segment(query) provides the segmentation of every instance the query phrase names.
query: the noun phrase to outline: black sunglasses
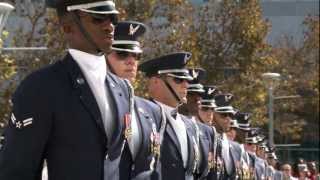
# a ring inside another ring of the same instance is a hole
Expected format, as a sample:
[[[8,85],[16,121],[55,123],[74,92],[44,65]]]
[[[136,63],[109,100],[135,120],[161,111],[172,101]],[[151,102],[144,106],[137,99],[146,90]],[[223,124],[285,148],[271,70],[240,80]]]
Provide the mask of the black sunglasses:
[[[173,81],[177,84],[181,84],[187,80],[185,79],[175,77],[172,77]],[[170,77],[171,77],[171,76],[170,75]]]
[[[213,111],[215,109],[211,107],[201,107],[201,110],[206,112],[209,111]]]
[[[117,14],[102,14],[90,13],[86,13],[92,17],[94,23],[97,24],[101,24],[105,22],[106,21],[110,21],[113,25],[117,25],[118,21],[118,17]]]
[[[139,53],[135,53],[124,51],[115,51],[120,60],[126,60],[126,58],[129,58],[127,57],[131,56],[135,58],[135,60],[140,60],[141,58],[141,54]]]
[[[219,113],[221,117],[222,116],[224,118],[228,117],[233,118],[235,116],[233,114],[229,113]]]

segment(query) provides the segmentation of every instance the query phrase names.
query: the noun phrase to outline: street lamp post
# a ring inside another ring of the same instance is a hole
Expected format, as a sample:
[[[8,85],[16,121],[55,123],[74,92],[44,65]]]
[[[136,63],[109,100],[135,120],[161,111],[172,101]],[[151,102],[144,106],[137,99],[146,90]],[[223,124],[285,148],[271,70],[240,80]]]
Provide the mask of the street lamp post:
[[[0,36],[1,38],[3,28],[5,25],[8,17],[10,13],[14,8],[15,7],[10,4],[2,2],[0,2]]]
[[[14,10],[14,6],[11,5],[11,4],[3,2],[0,2],[0,38],[1,40],[2,31],[4,27],[5,26],[10,13]],[[47,50],[47,47],[2,47],[2,44],[0,44],[0,54],[3,51],[21,51],[38,50]]]
[[[273,88],[268,88],[268,92],[269,100],[268,107],[269,123],[269,143],[272,147],[274,144],[274,114],[273,107],[274,101],[273,92]]]
[[[268,106],[269,124],[269,143],[272,147],[274,144],[274,113],[273,109],[274,99],[273,92],[275,87],[277,86],[280,79],[281,75],[277,73],[263,73],[262,76],[265,84],[268,90],[268,94],[269,100]]]

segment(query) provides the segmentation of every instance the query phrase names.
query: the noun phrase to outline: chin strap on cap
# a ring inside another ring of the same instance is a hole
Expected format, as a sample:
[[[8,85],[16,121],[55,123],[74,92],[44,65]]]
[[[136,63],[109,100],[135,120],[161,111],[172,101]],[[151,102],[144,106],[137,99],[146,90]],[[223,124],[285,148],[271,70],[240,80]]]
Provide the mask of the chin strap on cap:
[[[80,22],[80,18],[79,16],[76,12],[76,11],[72,12],[71,11],[71,16],[73,20],[74,20],[78,27],[80,31],[85,38],[89,43],[96,51],[98,55],[103,55],[104,53],[93,40],[89,33],[86,31],[81,21]]]

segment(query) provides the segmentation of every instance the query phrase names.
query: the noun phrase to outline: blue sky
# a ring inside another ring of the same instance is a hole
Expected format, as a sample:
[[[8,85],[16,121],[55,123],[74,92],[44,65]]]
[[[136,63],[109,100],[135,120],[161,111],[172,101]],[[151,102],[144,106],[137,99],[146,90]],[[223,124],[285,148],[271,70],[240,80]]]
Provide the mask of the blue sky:
[[[261,0],[261,5],[263,10],[263,14],[265,18],[266,18],[271,22],[272,28],[267,38],[268,42],[272,44],[276,44],[278,40],[281,36],[286,35],[292,36],[296,43],[300,42],[303,36],[303,30],[302,23],[305,17],[309,14],[315,15],[319,15],[319,0]],[[201,4],[206,0],[189,0],[196,5]]]

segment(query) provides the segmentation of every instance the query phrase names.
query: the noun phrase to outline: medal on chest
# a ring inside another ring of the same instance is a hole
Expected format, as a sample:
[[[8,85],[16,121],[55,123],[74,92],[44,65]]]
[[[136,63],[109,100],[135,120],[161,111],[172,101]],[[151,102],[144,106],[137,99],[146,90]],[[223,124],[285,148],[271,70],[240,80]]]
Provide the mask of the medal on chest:
[[[131,120],[131,115],[129,114],[125,114],[124,120],[125,124],[125,131],[124,136],[125,134],[125,139],[127,139],[127,140],[131,138],[132,137],[132,133]]]
[[[157,132],[155,124],[153,122],[152,127],[152,131],[150,135],[151,147],[151,152],[154,156],[158,156],[159,158],[160,154],[160,134]]]

